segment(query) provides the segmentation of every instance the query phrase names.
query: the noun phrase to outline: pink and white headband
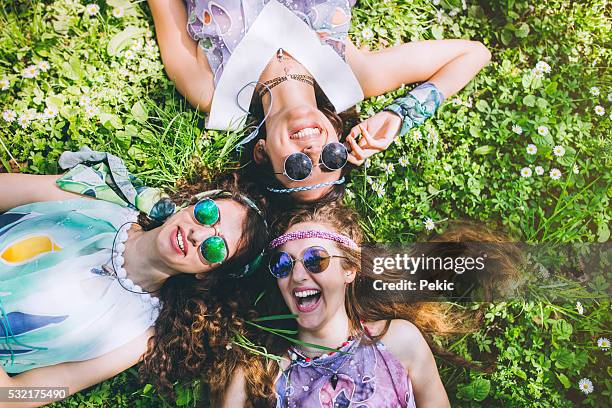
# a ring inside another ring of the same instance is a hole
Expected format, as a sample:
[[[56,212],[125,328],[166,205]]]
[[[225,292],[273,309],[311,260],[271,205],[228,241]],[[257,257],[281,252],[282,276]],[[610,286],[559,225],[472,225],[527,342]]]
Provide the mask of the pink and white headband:
[[[297,231],[281,235],[270,242],[268,249],[274,249],[288,242],[301,239],[314,238],[320,238],[334,241],[355,249],[359,248],[355,241],[344,235],[325,231],[315,230],[305,230],[303,231]]]

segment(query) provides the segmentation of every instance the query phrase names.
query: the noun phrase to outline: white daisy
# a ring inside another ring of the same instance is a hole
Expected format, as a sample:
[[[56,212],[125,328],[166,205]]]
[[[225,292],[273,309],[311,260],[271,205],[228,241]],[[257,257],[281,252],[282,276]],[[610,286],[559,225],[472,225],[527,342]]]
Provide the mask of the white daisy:
[[[468,99],[465,103],[465,105],[466,107],[471,108],[473,106],[472,99],[473,98],[468,98]]]
[[[612,102],[612,92],[610,93],[608,93],[607,97],[608,101]]]
[[[577,301],[576,304],[576,309],[578,313],[578,314],[583,315],[584,313],[584,308],[580,301]]]
[[[512,127],[512,131],[517,134],[520,135],[523,133],[523,130],[521,126],[517,124],[514,124]]]
[[[20,126],[25,129],[28,125],[29,124],[29,120],[25,114],[21,114],[23,115],[20,115],[17,121]]]
[[[363,39],[365,40],[369,40],[373,38],[374,37],[374,33],[372,29],[368,27],[367,27],[363,29],[361,33]]]
[[[16,118],[17,115],[15,111],[10,109],[8,109],[3,112],[3,119],[7,122],[13,122]]]
[[[565,148],[564,147],[560,145],[556,145],[553,149],[553,154],[558,157],[560,157],[564,156],[565,152]]]
[[[456,16],[459,12],[460,10],[458,8],[454,8],[449,12],[449,16],[452,17]]]
[[[540,176],[544,174],[544,170],[542,166],[536,166],[535,169],[535,173]]]
[[[52,106],[48,106],[44,111],[43,118],[48,119],[57,116],[58,112],[57,108],[56,107],[51,105]]]
[[[138,51],[142,50],[144,46],[144,42],[142,39],[138,39],[138,40],[134,42],[130,48],[134,51]]]
[[[590,88],[590,94],[593,96],[599,96],[600,94],[600,89],[598,87],[594,86]]]
[[[559,180],[562,174],[560,170],[556,168],[554,168],[550,170],[549,175],[553,180]]]
[[[532,176],[532,172],[531,168],[527,167],[525,167],[521,169],[520,173],[522,177],[527,178],[531,177]]]
[[[8,90],[10,86],[10,81],[6,78],[4,78],[0,80],[0,89],[4,91],[4,90]]]
[[[579,387],[582,392],[587,395],[593,392],[594,388],[591,380],[586,378],[582,378],[579,382]]]
[[[532,71],[533,75],[537,78],[542,78],[544,75],[544,71],[542,69],[538,68],[534,68]]]
[[[94,16],[95,15],[99,12],[100,8],[97,4],[88,4],[85,8],[86,13],[90,16]]]
[[[124,16],[125,12],[125,11],[124,7],[118,6],[119,7],[115,7],[112,12],[112,16],[116,18],[121,18]]]
[[[394,171],[394,167],[393,163],[387,163],[383,165],[384,170],[388,173],[393,173]]]
[[[423,222],[426,230],[430,231],[434,229],[435,227],[435,222],[430,218],[428,218]]]
[[[602,116],[605,114],[605,108],[600,105],[596,105],[598,106],[595,106],[594,110],[597,115]]]
[[[538,150],[536,145],[534,144],[528,144],[528,145],[526,148],[526,152],[531,155],[535,155],[536,154]]]
[[[543,125],[540,125],[537,129],[538,134],[542,136],[545,136],[549,134],[549,130],[547,126]]]
[[[405,167],[407,167],[409,165],[409,161],[407,157],[405,156],[403,156],[399,158],[399,162],[400,166]]]
[[[96,116],[99,112],[99,109],[94,105],[86,105],[84,109],[87,116],[90,117]]]
[[[79,100],[79,104],[82,106],[88,105],[91,103],[91,99],[89,96],[83,95],[82,95]]]
[[[420,140],[422,139],[422,135],[421,131],[417,129],[414,133],[413,136],[415,140]]]
[[[453,97],[452,102],[454,106],[458,106],[462,105],[462,102],[460,98],[454,98]]]
[[[610,346],[610,342],[608,338],[602,337],[597,340],[597,344],[599,348],[602,348],[605,352]]]
[[[38,74],[38,67],[35,65],[31,65],[27,67],[22,71],[22,76],[25,78],[35,78]]]
[[[551,72],[551,68],[548,63],[547,63],[544,61],[539,61],[536,65],[536,69],[538,69],[545,73],[549,73]]]
[[[579,174],[579,168],[577,164],[574,164],[572,170],[574,174]]]
[[[48,61],[44,60],[38,63],[38,67],[41,71],[45,72],[49,70],[50,69],[50,65]]]
[[[127,60],[131,60],[135,58],[135,55],[133,50],[129,49],[125,51],[124,51],[123,55]]]
[[[434,0],[432,1],[433,5],[438,6],[440,4],[440,0]]]

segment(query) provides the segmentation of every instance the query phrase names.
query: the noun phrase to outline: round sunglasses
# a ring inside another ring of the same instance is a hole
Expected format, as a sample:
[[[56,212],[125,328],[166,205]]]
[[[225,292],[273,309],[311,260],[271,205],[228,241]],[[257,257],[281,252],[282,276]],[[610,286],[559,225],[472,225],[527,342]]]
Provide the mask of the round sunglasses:
[[[303,255],[301,259],[295,259],[288,253],[283,251],[274,253],[270,258],[269,263],[269,269],[273,276],[280,279],[288,276],[292,271],[296,262],[302,262],[305,269],[312,273],[320,273],[328,268],[331,258],[348,258],[344,256],[334,255],[330,255],[326,249],[320,246],[314,246],[306,248],[303,252]]]
[[[314,165],[309,156],[301,152],[297,152],[288,156],[284,162],[284,172],[274,174],[283,174],[293,181],[300,181],[304,180],[310,176],[313,170]],[[331,171],[339,170],[345,166],[348,160],[348,150],[344,145],[338,142],[334,142],[324,145],[320,157],[320,162],[316,165],[321,165]]]
[[[215,226],[220,220],[220,209],[214,200],[210,198],[206,198],[198,201],[194,206],[193,212],[195,220],[200,224],[213,227],[216,234],[203,241],[199,247],[200,254],[204,260],[211,264],[222,263],[227,257],[229,251],[227,243],[223,237],[219,236],[217,229]]]

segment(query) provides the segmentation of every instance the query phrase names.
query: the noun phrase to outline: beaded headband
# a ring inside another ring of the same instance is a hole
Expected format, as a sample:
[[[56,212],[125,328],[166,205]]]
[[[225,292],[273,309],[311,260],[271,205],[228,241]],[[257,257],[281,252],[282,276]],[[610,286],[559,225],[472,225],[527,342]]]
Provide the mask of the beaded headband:
[[[359,248],[355,241],[344,235],[325,231],[315,230],[305,230],[303,231],[297,231],[281,235],[270,242],[268,246],[269,249],[274,249],[288,242],[301,239],[314,238],[320,238],[334,241],[355,249]]]
[[[311,190],[332,185],[337,185],[341,184],[345,182],[344,176],[337,180],[321,183],[309,186],[295,187],[294,188],[278,189],[270,187],[266,187],[267,190],[273,193],[289,193],[305,191]]]

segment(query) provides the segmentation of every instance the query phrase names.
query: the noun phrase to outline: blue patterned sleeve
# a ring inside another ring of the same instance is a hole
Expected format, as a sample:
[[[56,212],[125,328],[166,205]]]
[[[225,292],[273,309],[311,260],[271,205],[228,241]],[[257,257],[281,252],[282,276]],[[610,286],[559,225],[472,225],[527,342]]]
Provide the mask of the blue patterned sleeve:
[[[393,103],[384,108],[385,111],[393,112],[402,118],[402,125],[398,136],[402,137],[412,128],[419,126],[432,116],[444,100],[444,96],[433,83],[427,82],[418,86],[406,94],[406,96],[395,99]]]

